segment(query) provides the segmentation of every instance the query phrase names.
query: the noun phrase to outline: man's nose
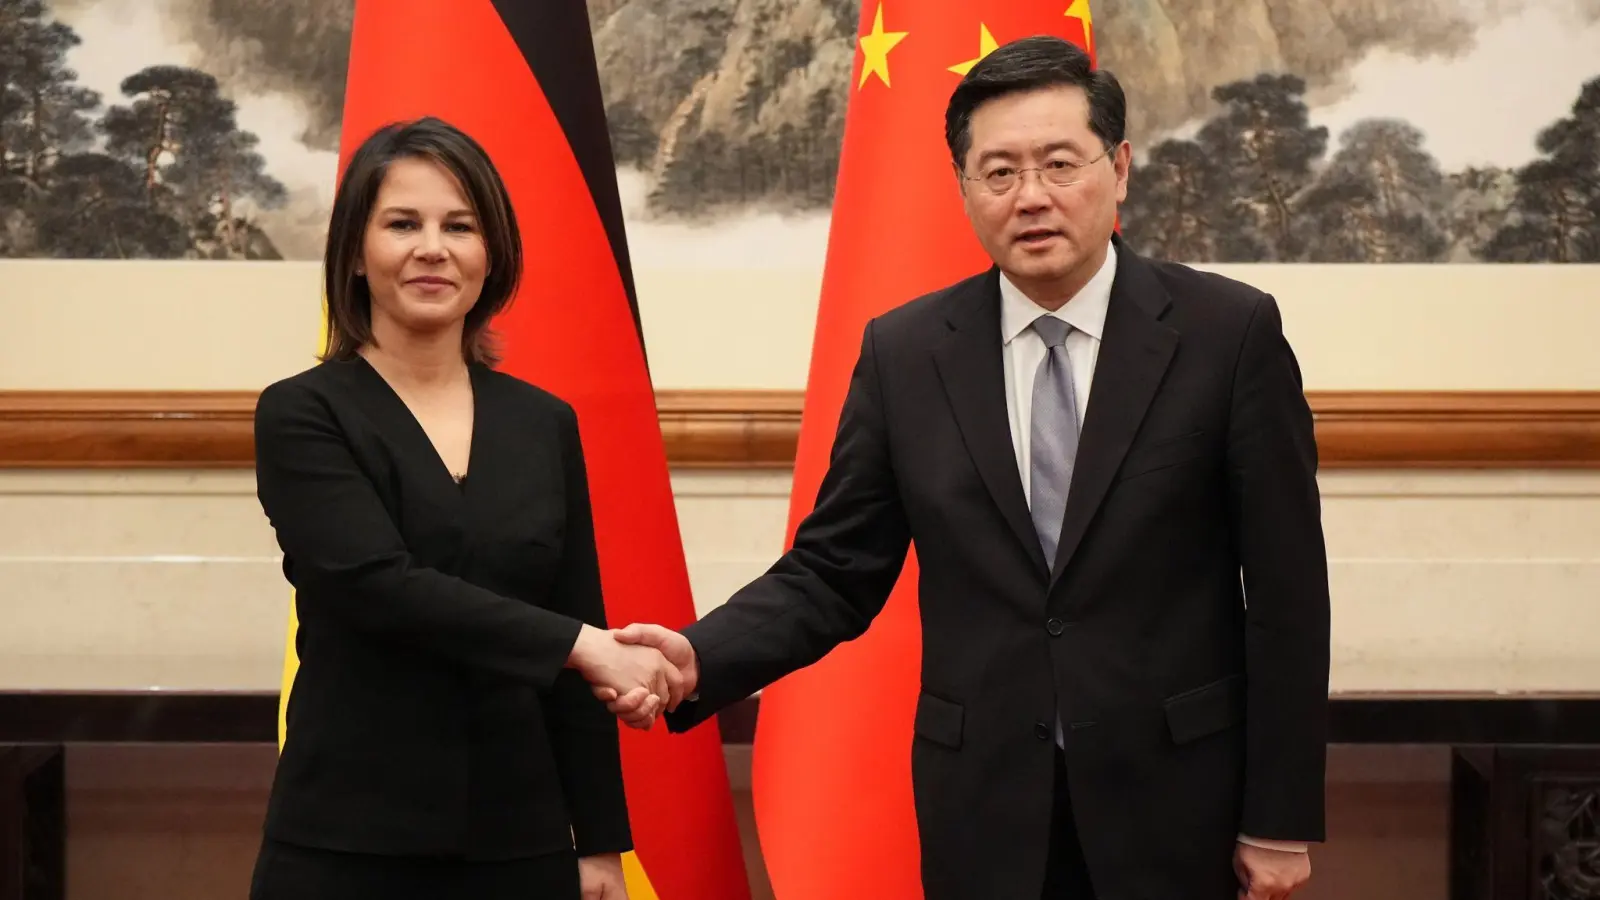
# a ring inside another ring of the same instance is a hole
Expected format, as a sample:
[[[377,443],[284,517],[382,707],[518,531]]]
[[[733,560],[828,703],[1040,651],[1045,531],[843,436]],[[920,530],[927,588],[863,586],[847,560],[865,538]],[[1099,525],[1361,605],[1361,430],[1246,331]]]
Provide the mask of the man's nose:
[[[1050,201],[1050,195],[1044,183],[1042,174],[1038,171],[1033,169],[1028,169],[1020,173],[1018,184],[1016,189],[1017,195],[1016,201],[1019,208],[1028,209],[1038,209],[1048,205]]]

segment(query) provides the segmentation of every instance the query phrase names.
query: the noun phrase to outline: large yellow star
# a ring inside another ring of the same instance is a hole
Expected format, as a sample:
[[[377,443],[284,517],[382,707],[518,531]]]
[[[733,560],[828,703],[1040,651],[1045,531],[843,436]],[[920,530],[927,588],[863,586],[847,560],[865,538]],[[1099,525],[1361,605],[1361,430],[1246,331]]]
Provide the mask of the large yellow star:
[[[964,75],[983,58],[998,48],[997,43],[985,24],[980,23],[980,48],[978,57],[949,67],[949,71]]]
[[[1085,50],[1093,54],[1093,39],[1092,16],[1090,6],[1090,0],[1072,0],[1071,4],[1065,13],[1065,16],[1080,20],[1083,26],[1086,44]]]
[[[907,36],[908,32],[885,32],[883,24],[883,5],[879,2],[875,15],[872,32],[859,38],[860,47],[864,57],[858,88],[863,87],[869,76],[876,74],[886,87],[891,85],[887,59],[888,53],[902,40]]]

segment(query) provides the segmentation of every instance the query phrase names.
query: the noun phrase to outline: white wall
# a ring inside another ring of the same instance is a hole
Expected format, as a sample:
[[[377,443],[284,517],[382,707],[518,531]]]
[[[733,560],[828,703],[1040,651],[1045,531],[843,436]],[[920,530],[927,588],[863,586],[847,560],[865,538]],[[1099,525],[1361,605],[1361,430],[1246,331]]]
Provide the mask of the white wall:
[[[321,274],[317,263],[92,262],[0,259],[0,389],[255,389],[311,364],[318,332]],[[1484,266],[1215,265],[1209,267],[1273,292],[1284,309],[1285,326],[1311,390],[1600,389],[1600,357],[1592,336],[1600,332],[1600,266]],[[636,277],[647,344],[657,388],[798,389],[805,386],[820,279],[817,265],[745,267],[641,268]]]
[[[0,688],[216,688],[270,690],[278,687],[289,593],[248,472],[136,473],[0,473],[0,597],[5,597],[6,627],[0,630]],[[1600,473],[1381,473],[1345,471],[1322,475],[1334,601],[1333,684],[1335,690],[1591,690],[1600,685],[1600,662],[1591,637],[1600,631],[1600,552]],[[765,568],[782,547],[790,481],[784,473],[744,474],[676,472],[674,486],[696,605],[703,614]]]

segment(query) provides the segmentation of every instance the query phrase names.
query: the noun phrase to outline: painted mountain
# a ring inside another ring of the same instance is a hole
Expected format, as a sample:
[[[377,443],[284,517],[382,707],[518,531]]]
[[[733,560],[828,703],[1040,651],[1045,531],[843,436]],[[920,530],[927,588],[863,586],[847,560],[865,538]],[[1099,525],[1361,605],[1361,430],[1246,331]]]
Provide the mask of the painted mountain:
[[[1600,262],[1600,2],[1589,0],[1108,0],[1094,4],[1097,49],[1127,89],[1136,166],[1123,221],[1128,240],[1147,252],[1190,261],[1385,262]],[[0,256],[230,259],[317,258],[331,196],[351,11],[350,0],[5,0],[0,12]],[[592,0],[588,5],[632,241],[648,259],[654,234],[714,243],[760,219],[815,238],[825,233],[860,13],[859,0]],[[895,0],[883,0],[891,26]]]

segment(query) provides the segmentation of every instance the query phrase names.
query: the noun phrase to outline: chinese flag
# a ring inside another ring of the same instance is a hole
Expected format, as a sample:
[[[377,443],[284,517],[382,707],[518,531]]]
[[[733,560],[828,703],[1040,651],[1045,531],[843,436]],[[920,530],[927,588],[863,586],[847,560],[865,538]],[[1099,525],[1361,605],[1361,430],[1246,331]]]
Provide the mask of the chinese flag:
[[[864,0],[794,477],[787,539],[813,506],[867,320],[903,302],[981,271],[991,265],[965,219],[943,132],[943,111],[962,74],[997,45],[1035,34],[1056,34],[1093,51],[1088,0]],[[821,661],[768,687],[762,694],[754,755],[753,788],[763,852],[775,894],[781,900],[912,900],[922,896],[909,753],[921,658],[914,555],[883,611],[865,635],[834,650]]]
[[[525,270],[519,294],[495,325],[504,342],[502,370],[549,389],[576,407],[588,469],[608,620],[614,626],[642,620],[681,628],[695,618],[628,261],[622,218],[587,13],[583,0],[356,0],[339,167],[367,135],[391,121],[434,115],[464,130],[484,146],[507,183],[524,240]],[[636,851],[625,857],[630,900],[747,900],[749,892],[718,730],[710,725],[686,736],[622,729],[622,758]],[[291,687],[294,665],[292,639],[283,682]]]

